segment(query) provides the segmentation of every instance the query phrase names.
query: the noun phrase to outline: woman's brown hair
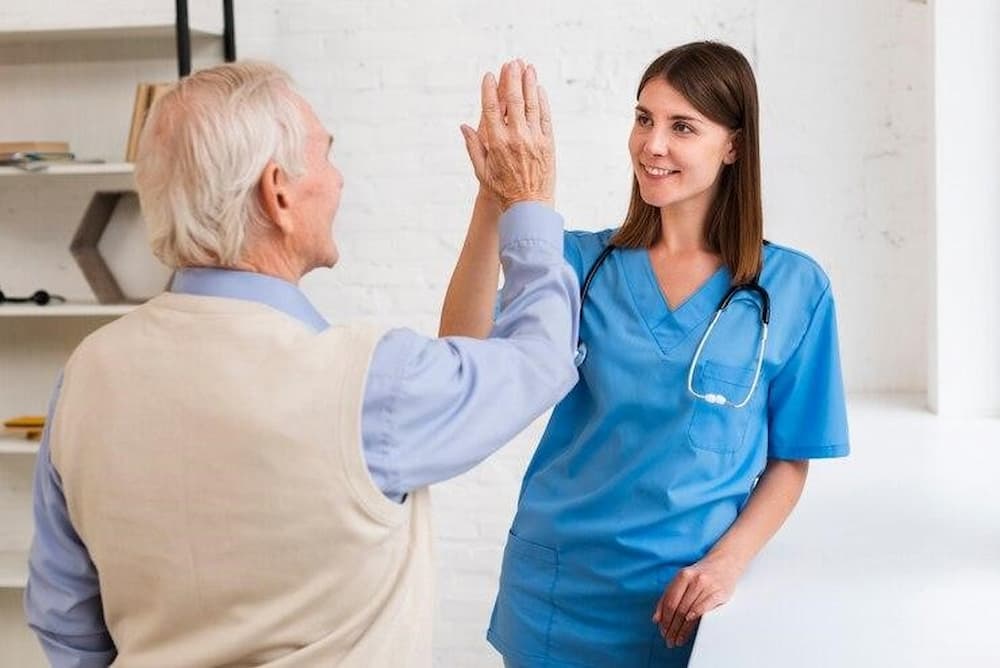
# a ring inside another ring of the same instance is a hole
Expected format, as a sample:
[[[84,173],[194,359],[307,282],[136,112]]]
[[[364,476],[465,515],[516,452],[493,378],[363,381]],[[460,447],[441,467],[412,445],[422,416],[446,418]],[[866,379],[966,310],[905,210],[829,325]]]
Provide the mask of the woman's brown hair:
[[[705,236],[709,249],[719,254],[733,276],[733,282],[739,284],[753,281],[761,269],[763,234],[758,129],[758,102],[755,78],[747,60],[739,51],[725,44],[705,41],[686,44],[667,51],[648,66],[638,86],[637,98],[646,84],[655,77],[660,77],[678,91],[703,115],[733,131],[738,156],[734,164],[722,166],[716,195],[708,213]],[[640,248],[652,246],[661,236],[660,210],[642,200],[635,174],[633,176],[631,200],[625,220],[610,242],[617,247]]]

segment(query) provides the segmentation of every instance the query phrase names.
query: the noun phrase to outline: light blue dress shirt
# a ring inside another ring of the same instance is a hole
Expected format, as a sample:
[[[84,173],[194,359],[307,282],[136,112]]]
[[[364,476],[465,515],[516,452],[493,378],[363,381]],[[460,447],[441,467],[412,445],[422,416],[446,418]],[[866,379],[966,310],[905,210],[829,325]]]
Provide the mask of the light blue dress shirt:
[[[362,445],[371,477],[386,496],[399,501],[411,490],[454,477],[482,461],[562,397],[577,380],[572,360],[577,333],[579,289],[577,276],[563,259],[562,219],[553,210],[532,202],[512,206],[500,219],[500,244],[507,294],[490,338],[484,341],[464,337],[428,338],[406,329],[391,330],[377,343],[369,370],[362,410]],[[59,474],[51,463],[48,439],[61,384],[61,377],[51,400],[46,430],[39,450],[34,489],[35,534],[31,550],[25,607],[28,623],[36,632],[54,668],[89,668],[108,665],[117,654],[103,618],[98,574],[70,520]],[[171,290],[179,293],[255,301],[283,312],[318,332],[330,326],[296,286],[276,278],[254,273],[216,269],[184,269],[176,274]]]
[[[576,387],[557,405],[525,475],[503,559],[498,593],[487,637],[511,668],[543,666],[681,668],[687,665],[692,643],[668,649],[651,619],[657,600],[680,569],[701,559],[733,524],[770,458],[793,460],[847,456],[850,448],[839,357],[835,311],[829,280],[817,264],[799,252],[772,244],[765,246],[760,285],[770,293],[771,319],[760,382],[747,405],[739,409],[707,403],[689,393],[687,377],[696,349],[733,277],[722,267],[685,301],[673,308],[665,301],[646,249],[615,249],[596,275],[582,310],[581,339],[589,347]],[[701,353],[693,378],[695,391],[743,398],[752,386],[761,328],[757,297],[744,291],[732,300]],[[580,276],[585,276],[614,232],[567,234],[566,256]]]

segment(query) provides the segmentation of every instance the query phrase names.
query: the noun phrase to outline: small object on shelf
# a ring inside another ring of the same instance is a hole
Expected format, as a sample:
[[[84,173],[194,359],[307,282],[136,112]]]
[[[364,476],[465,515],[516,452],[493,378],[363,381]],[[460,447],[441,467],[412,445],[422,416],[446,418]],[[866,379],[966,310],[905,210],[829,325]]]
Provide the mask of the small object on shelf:
[[[32,295],[25,297],[15,297],[7,295],[0,289],[0,305],[7,303],[33,303],[39,306],[44,306],[50,303],[65,303],[66,299],[60,295],[50,293],[45,290],[37,290]]]
[[[45,415],[21,415],[5,420],[3,424],[4,427],[15,428],[28,428],[32,427],[39,428],[43,428],[45,424]]]
[[[170,89],[173,84],[169,83],[143,83],[137,85],[133,109],[131,125],[127,143],[125,158],[126,162],[134,162],[138,154],[138,145],[142,129],[152,105]]]
[[[17,436],[22,437],[28,440],[39,440],[44,430],[45,420],[45,416],[37,415],[24,415],[5,420],[3,424],[4,430],[0,435],[5,436]]]

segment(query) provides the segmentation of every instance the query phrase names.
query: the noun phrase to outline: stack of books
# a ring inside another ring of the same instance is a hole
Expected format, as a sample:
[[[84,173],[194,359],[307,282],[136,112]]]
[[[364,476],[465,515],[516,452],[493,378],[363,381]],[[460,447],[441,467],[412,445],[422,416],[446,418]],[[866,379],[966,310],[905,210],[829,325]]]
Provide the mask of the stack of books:
[[[138,83],[136,90],[132,119],[126,150],[125,158],[127,162],[135,162],[138,152],[139,139],[147,117],[151,108],[156,101],[174,85],[167,83]]]
[[[31,170],[43,169],[52,163],[71,161],[75,160],[75,154],[71,152],[68,142],[58,141],[16,141],[14,142],[0,142],[0,165],[15,166]]]

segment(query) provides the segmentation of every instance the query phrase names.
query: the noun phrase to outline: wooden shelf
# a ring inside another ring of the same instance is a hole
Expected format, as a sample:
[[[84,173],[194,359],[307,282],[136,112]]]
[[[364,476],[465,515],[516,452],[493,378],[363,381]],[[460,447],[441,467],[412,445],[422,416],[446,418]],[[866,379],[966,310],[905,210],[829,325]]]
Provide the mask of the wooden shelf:
[[[42,306],[31,303],[27,304],[14,304],[8,303],[0,304],[0,318],[69,317],[102,317],[111,318],[123,315],[136,308],[137,304],[103,304],[80,302],[71,302],[63,304],[52,303]]]
[[[24,588],[27,582],[28,574],[28,564],[27,566],[28,554],[26,551],[5,550],[0,552],[0,589],[19,589]]]
[[[45,169],[38,171],[27,170],[11,166],[0,166],[0,177],[22,177],[41,178],[53,176],[95,176],[106,175],[110,176],[127,175],[132,176],[135,166],[131,163],[76,163],[71,162],[61,163],[57,162],[51,164]]]
[[[76,28],[61,28],[6,30],[0,31],[0,44],[23,44],[45,42],[92,41],[167,39],[173,39],[175,35],[175,24],[171,23],[138,25]],[[190,26],[191,38],[214,38],[223,36],[221,27],[197,24],[192,21]]]
[[[22,436],[9,436],[0,434],[0,455],[36,455],[39,449],[40,441],[27,439]]]

